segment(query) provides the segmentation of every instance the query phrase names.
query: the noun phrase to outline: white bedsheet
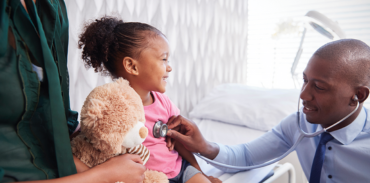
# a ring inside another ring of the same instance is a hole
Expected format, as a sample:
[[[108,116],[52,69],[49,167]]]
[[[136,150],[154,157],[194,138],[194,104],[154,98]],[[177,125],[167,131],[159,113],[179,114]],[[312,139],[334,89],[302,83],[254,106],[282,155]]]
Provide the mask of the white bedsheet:
[[[251,141],[262,135],[266,132],[249,128],[244,126],[235,125],[227,123],[212,120],[204,119],[192,119],[198,126],[202,133],[205,138],[210,141],[220,143],[227,145],[234,145]]]
[[[192,119],[198,126],[204,137],[208,140],[214,142],[221,143],[227,145],[233,145],[248,142],[255,139],[265,133],[265,132],[248,128],[247,127],[229,124],[212,120],[202,119]],[[225,183],[240,183],[245,182],[256,183],[263,179],[274,167],[277,164],[273,164],[262,168],[241,172],[234,174],[225,173],[218,169],[208,164],[204,161],[196,157],[199,164],[202,170],[206,175],[210,175],[218,178]]]

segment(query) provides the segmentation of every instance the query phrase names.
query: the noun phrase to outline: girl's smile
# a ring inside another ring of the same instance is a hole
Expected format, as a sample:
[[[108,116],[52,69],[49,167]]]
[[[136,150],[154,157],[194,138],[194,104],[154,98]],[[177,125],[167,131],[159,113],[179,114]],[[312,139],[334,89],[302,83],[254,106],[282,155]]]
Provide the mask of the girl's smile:
[[[144,49],[141,53],[140,57],[138,59],[137,65],[139,73],[135,79],[138,80],[134,83],[138,83],[139,87],[145,90],[150,91],[156,91],[162,93],[166,91],[166,87],[168,75],[172,70],[168,63],[169,53],[169,47],[167,39],[161,35],[157,35],[149,41],[148,47]]]

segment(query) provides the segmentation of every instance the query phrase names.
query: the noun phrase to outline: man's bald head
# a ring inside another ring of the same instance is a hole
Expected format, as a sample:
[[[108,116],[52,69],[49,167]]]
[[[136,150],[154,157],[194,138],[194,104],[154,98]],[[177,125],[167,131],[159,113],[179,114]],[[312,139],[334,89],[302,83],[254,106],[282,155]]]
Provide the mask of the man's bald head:
[[[350,84],[354,86],[366,86],[370,87],[370,47],[362,41],[354,39],[343,39],[328,43],[318,49],[314,54],[314,56],[318,56],[326,61],[332,62],[332,69],[339,74],[338,76],[349,81]]]

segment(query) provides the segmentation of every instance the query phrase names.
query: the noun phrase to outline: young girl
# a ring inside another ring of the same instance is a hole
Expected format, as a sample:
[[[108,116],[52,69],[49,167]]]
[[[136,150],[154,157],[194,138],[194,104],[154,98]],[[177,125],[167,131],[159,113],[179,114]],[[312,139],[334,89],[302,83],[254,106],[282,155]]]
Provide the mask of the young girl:
[[[144,107],[146,120],[145,124],[149,131],[149,135],[143,143],[151,152],[149,160],[146,165],[148,169],[160,171],[167,175],[171,183],[184,182],[211,182],[197,169],[200,169],[191,153],[187,152],[182,153],[184,160],[176,150],[169,151],[166,145],[165,138],[154,138],[152,131],[154,124],[159,120],[166,124],[171,115],[179,115],[179,109],[173,105],[167,96],[163,94],[166,89],[168,75],[172,70],[168,63],[169,53],[169,46],[166,37],[157,29],[147,24],[135,22],[124,22],[116,18],[104,17],[85,26],[85,31],[80,35],[79,48],[83,48],[83,53],[82,58],[87,66],[95,68],[95,71],[110,75],[114,78],[122,77],[128,81],[134,90],[138,93],[142,100]]]

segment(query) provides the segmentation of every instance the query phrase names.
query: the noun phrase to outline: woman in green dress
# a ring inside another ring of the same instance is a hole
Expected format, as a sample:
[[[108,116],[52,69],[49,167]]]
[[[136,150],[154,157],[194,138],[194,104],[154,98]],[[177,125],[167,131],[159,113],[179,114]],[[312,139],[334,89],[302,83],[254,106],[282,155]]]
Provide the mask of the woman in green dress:
[[[0,5],[0,143],[0,182],[43,180],[38,182],[108,182],[122,181],[127,182],[141,182],[144,176],[145,167],[141,163],[139,156],[131,155],[121,155],[91,169],[87,168],[84,164],[72,156],[69,137],[75,130],[78,124],[77,118],[78,114],[70,109],[69,98],[69,89],[67,63],[68,37],[68,21],[64,0],[1,0]]]

